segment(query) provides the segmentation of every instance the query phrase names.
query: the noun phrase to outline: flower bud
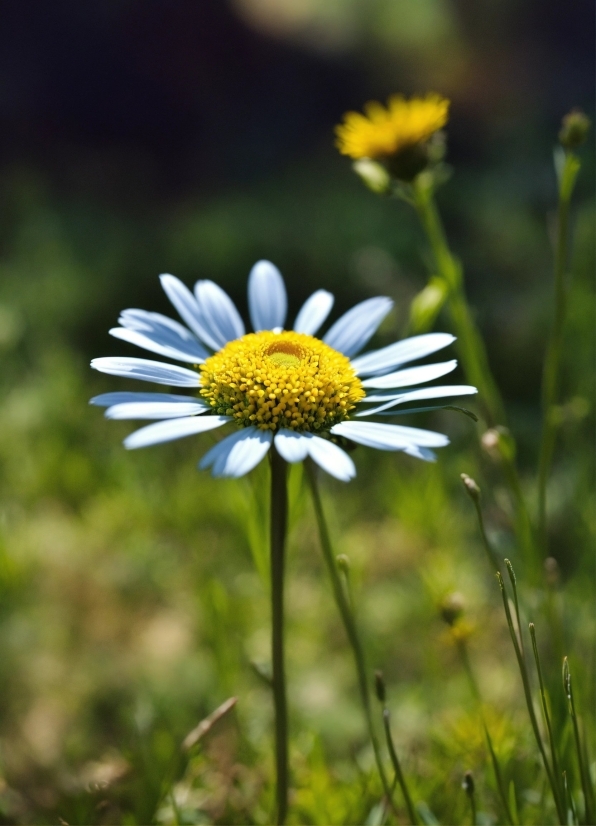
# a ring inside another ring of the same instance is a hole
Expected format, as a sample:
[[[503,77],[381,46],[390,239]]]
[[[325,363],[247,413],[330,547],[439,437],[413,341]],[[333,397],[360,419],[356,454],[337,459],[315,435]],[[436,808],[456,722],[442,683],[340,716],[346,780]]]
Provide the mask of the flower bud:
[[[458,592],[452,592],[443,599],[440,605],[440,612],[443,619],[449,626],[453,626],[460,618],[464,612],[465,608],[465,601],[463,595]]]
[[[503,426],[497,426],[486,431],[481,438],[482,447],[493,460],[498,461],[505,459],[511,461],[515,455],[515,444],[508,429]]]
[[[547,557],[544,562],[544,568],[546,581],[549,586],[554,587],[558,585],[560,580],[560,569],[557,560],[553,557]]]
[[[464,778],[462,782],[462,787],[466,793],[469,797],[473,796],[475,791],[475,785],[472,773],[471,771],[466,771]]]
[[[481,491],[475,480],[463,472],[460,476],[462,480],[464,487],[472,500],[477,503],[480,499]]]
[[[343,573],[347,575],[349,574],[350,566],[350,561],[348,556],[344,554],[340,554],[336,556],[336,561],[338,566]]]
[[[413,332],[418,333],[423,333],[429,330],[432,326],[438,314],[442,308],[447,298],[448,288],[444,280],[434,275],[430,280],[426,287],[414,297],[411,303],[410,310],[410,324]]]
[[[561,145],[568,149],[574,149],[582,145],[585,141],[591,125],[590,119],[579,108],[574,108],[562,118],[562,125],[558,136]]]
[[[390,176],[384,166],[377,162],[368,158],[362,158],[355,161],[353,165],[354,170],[369,189],[378,194],[384,194],[389,190],[391,181]]]

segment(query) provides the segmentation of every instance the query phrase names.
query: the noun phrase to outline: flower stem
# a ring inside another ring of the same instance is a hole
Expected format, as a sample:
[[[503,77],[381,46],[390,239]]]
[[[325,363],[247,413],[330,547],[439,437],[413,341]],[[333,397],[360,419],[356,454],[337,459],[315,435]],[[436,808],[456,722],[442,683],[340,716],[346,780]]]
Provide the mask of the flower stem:
[[[275,823],[279,826],[285,822],[288,805],[288,731],[286,689],[284,659],[284,588],[285,544],[287,525],[288,499],[287,490],[287,464],[273,447],[271,453],[270,541],[271,559],[271,601],[272,623],[272,685],[275,714],[276,813]]]
[[[386,797],[395,812],[395,807],[382,760],[379,743],[374,727],[368,678],[363,649],[360,641],[354,616],[340,578],[337,568],[327,525],[324,514],[314,466],[310,460],[305,460],[306,473],[311,492],[324,559],[330,576],[334,597],[343,622],[348,639],[352,649],[356,666],[361,700],[378,770]]]
[[[572,152],[564,152],[563,161],[560,165],[558,195],[557,226],[554,267],[555,308],[551,339],[546,353],[543,371],[542,396],[542,413],[543,417],[538,476],[539,516],[539,528],[538,533],[543,552],[547,557],[547,528],[546,524],[547,492],[547,484],[555,445],[557,425],[554,416],[553,408],[557,401],[567,300],[567,290],[565,278],[569,252],[569,211],[571,199],[580,164],[578,159]]]
[[[451,252],[434,198],[433,184],[422,174],[412,184],[413,203],[431,248],[437,275],[444,281],[447,289],[447,306],[458,341],[457,345],[467,379],[479,389],[479,402],[482,406],[487,423],[491,426],[506,423],[506,414],[501,396],[491,371],[483,340],[473,318],[465,292],[462,265]],[[502,458],[503,472],[511,491],[516,513],[516,530],[519,541],[530,560],[535,554],[531,521],[521,486],[514,458],[505,454]]]
[[[383,722],[387,746],[394,771],[396,780],[399,784],[405,801],[411,823],[415,826],[418,824],[418,818],[403,773],[391,734],[390,715],[389,709],[385,706],[383,709]]]
[[[535,713],[527,665],[514,627],[504,582],[501,573],[497,571],[497,577],[501,591],[503,603],[510,635],[513,645],[522,681],[527,708],[536,742],[541,756],[552,793],[560,824],[565,824],[567,819],[559,793],[558,783],[549,762],[543,742]]]

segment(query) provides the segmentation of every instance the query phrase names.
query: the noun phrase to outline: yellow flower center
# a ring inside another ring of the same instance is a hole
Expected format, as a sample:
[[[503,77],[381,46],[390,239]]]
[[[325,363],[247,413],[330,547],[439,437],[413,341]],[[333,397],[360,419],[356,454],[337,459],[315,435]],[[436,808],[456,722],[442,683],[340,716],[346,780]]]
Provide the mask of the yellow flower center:
[[[293,429],[297,431],[324,431],[348,417],[349,412],[366,394],[348,358],[314,337],[300,333],[263,331],[249,334],[231,342],[200,365],[202,387],[199,394],[209,402],[215,414],[234,416],[240,426],[256,426],[264,430]]]
[[[355,159],[364,158],[379,159],[388,158],[405,149],[427,141],[433,134],[444,126],[448,120],[449,100],[430,92],[425,98],[413,98],[407,101],[402,95],[394,95],[389,99],[387,108],[374,101],[368,103],[365,107],[366,115],[355,112],[349,112],[345,114],[343,123],[336,127],[337,145],[340,152]]]

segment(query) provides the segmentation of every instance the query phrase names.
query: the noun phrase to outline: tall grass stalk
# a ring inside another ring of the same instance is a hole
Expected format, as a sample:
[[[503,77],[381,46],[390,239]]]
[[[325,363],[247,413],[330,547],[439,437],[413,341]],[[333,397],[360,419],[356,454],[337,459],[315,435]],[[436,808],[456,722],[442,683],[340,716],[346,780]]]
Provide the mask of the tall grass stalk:
[[[437,275],[441,278],[446,287],[446,303],[457,338],[457,345],[467,379],[479,389],[479,402],[483,409],[487,423],[491,426],[506,423],[506,413],[500,393],[491,372],[484,342],[473,318],[465,293],[462,265],[451,252],[434,197],[434,182],[431,174],[423,173],[416,178],[412,185],[412,201],[431,248]],[[515,507],[516,529],[520,542],[528,558],[533,558],[535,554],[531,520],[520,482],[513,450],[502,452],[501,460],[504,475],[511,492]]]
[[[590,773],[590,766],[585,747],[582,743],[576,711],[570,670],[567,656],[563,662],[563,684],[568,703],[569,712],[572,722],[583,796],[584,795],[585,821],[588,825],[596,822],[596,811],[594,787]]]
[[[275,715],[276,822],[279,826],[285,823],[288,805],[288,729],[284,650],[284,578],[288,504],[287,483],[287,464],[274,448],[271,451],[270,539],[271,565],[272,662],[272,686]]]
[[[352,650],[357,671],[359,691],[371,743],[385,795],[393,810],[396,811],[391,791],[383,763],[379,742],[375,730],[372,712],[371,697],[366,662],[355,619],[350,603],[340,577],[324,512],[316,475],[316,470],[311,460],[305,460],[306,474],[311,493],[324,559],[330,576],[333,594]]]
[[[529,629],[531,638],[534,657],[538,676],[543,716],[547,730],[550,748],[553,771],[557,782],[562,778],[555,740],[554,738],[543,677],[540,659],[538,650],[534,623],[529,623]],[[563,798],[564,796],[564,788],[560,788]],[[563,806],[565,810],[568,808]]]
[[[527,666],[514,626],[504,581],[501,572],[496,572],[500,588],[509,631],[513,645],[522,681],[526,703],[531,725],[544,766],[553,797],[560,824],[566,824],[566,814],[559,791],[558,784],[556,780],[545,749],[535,712]]]
[[[569,255],[569,215],[571,199],[580,167],[580,161],[574,153],[559,148],[555,155],[555,164],[558,180],[558,201],[554,269],[554,316],[550,342],[546,353],[543,371],[542,392],[542,431],[539,457],[538,480],[539,513],[538,518],[538,535],[544,555],[547,556],[547,486],[556,440],[557,427],[554,409],[558,396],[564,329],[567,305],[566,271]]]

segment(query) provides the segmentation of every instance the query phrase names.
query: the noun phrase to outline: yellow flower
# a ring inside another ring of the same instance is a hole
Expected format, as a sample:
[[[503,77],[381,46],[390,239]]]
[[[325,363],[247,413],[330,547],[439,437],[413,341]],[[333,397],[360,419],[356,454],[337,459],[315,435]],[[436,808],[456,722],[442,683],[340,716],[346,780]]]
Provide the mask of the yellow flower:
[[[435,93],[428,93],[425,98],[417,97],[406,100],[402,95],[395,95],[389,98],[387,107],[373,100],[365,105],[365,114],[350,111],[344,115],[344,122],[336,127],[336,145],[340,152],[357,160],[365,158],[390,161],[398,156],[416,154],[420,156],[403,166],[392,169],[396,177],[409,179],[419,172],[428,163],[424,147],[431,137],[447,123],[450,101]]]

